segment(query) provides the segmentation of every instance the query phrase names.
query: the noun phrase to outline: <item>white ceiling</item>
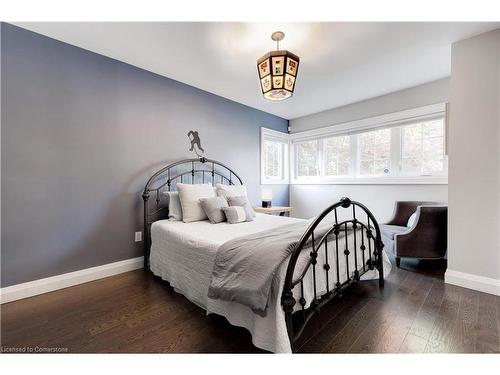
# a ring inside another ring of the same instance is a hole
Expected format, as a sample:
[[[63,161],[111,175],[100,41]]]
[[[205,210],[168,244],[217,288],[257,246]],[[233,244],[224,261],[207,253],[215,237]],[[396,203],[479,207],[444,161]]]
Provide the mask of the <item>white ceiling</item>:
[[[453,42],[500,27],[500,23],[267,23],[174,23],[170,22],[152,23],[131,22],[119,23],[35,23],[17,22],[16,25],[165,76],[264,111],[289,119],[363,100],[445,77],[450,74],[450,55]],[[262,97],[257,76],[256,59],[276,47],[269,34],[280,29],[287,35],[280,46],[297,54],[301,59],[294,96],[282,102],[269,102]]]

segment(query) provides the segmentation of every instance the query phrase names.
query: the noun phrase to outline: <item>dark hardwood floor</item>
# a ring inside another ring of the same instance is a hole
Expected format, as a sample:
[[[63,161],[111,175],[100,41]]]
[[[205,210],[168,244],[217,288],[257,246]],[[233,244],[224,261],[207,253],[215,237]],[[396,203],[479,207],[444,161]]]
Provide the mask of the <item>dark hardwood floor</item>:
[[[21,347],[66,348],[70,352],[113,352],[230,353],[263,352],[252,345],[250,335],[245,329],[231,326],[224,318],[214,315],[206,316],[204,311],[170,289],[167,284],[149,274],[139,270],[31,298],[1,305],[1,343],[4,348]],[[402,269],[393,268],[383,289],[379,289],[376,281],[360,282],[347,294],[321,311],[321,319],[313,319],[299,343],[299,351],[306,353],[408,353],[441,352],[445,353],[500,352],[499,330],[500,312],[500,297],[444,284],[442,268],[432,263],[413,261],[402,261]]]

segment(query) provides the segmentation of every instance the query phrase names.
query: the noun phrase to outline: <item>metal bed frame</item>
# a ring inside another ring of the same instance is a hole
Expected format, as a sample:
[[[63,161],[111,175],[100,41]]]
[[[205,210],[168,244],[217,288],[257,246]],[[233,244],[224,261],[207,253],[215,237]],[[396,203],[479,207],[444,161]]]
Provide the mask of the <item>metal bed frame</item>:
[[[281,300],[292,350],[311,318],[320,312],[321,308],[331,301],[342,296],[350,286],[358,282],[364,273],[376,269],[379,275],[379,286],[383,288],[384,282],[382,249],[383,245],[379,226],[374,216],[365,205],[347,198],[341,200],[325,209],[310,225],[293,251],[288,263]],[[227,166],[217,161],[201,157],[197,159],[186,159],[171,164],[154,173],[147,182],[142,195],[144,203],[144,268],[149,271],[149,259],[151,243],[151,225],[154,221],[168,217],[168,209],[162,192],[175,191],[176,183],[219,183],[232,185],[236,182],[243,185],[241,178]],[[308,271],[312,272],[313,291],[314,297],[308,308],[304,295],[304,278]],[[306,248],[311,249],[306,266],[298,278],[294,278],[295,268],[300,255]],[[329,214],[334,214],[331,226],[319,240],[315,238],[315,230]],[[326,293],[319,295],[316,273],[325,271]],[[345,255],[345,263],[347,280],[340,282],[339,257]],[[338,220],[340,209],[350,209],[353,218],[340,221]],[[292,291],[297,285],[300,289],[299,310],[294,313],[294,307],[297,302]],[[346,237],[344,249],[339,249],[339,238],[343,233]],[[349,249],[347,236],[352,231],[354,248]],[[318,264],[318,253],[324,251],[325,264]],[[336,280],[334,289],[330,289],[329,280]],[[359,219],[359,213],[364,213],[366,224]],[[333,252],[335,260],[333,265],[328,262]],[[154,208],[152,211],[150,199],[154,195]],[[358,244],[362,259],[358,259]]]

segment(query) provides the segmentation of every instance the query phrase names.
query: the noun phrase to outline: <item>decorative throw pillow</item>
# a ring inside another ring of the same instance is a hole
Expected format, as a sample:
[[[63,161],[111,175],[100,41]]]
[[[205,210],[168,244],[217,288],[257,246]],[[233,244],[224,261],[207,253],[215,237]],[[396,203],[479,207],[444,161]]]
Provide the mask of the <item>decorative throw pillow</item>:
[[[409,218],[407,223],[407,227],[411,227],[413,226],[416,219],[417,212],[414,212]]]
[[[243,185],[226,185],[218,183],[216,185],[217,195],[226,199],[227,201],[228,197],[244,196],[247,196],[247,191],[245,186]]]
[[[215,191],[211,185],[207,184],[187,184],[180,183],[176,184],[179,195],[182,210],[182,220],[187,223],[196,221],[205,220],[208,218],[203,209],[200,203],[200,198],[211,198],[216,196]]]
[[[175,220],[182,221],[182,209],[178,192],[176,191],[174,192],[164,192],[167,198],[168,214],[168,218],[172,220]]]
[[[226,220],[225,214],[222,209],[228,207],[228,203],[224,198],[220,197],[214,197],[212,198],[204,198],[200,199],[200,203],[205,213],[212,224],[220,223]]]
[[[230,224],[234,224],[238,223],[245,222],[247,218],[247,216],[246,212],[244,208],[240,206],[229,206],[231,207],[227,207],[223,208],[223,211],[227,219],[227,220]]]
[[[230,197],[226,198],[228,199],[229,206],[236,206],[243,207],[245,211],[246,215],[246,221],[252,221],[255,217],[256,216],[254,211],[247,197],[248,196],[241,196],[237,197]]]

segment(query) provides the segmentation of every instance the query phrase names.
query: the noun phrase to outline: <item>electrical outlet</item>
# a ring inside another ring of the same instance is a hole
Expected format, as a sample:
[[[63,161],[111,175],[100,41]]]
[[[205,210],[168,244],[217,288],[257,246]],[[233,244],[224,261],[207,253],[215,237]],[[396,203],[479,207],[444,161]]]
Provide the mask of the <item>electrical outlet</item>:
[[[141,242],[142,240],[142,232],[140,231],[136,232],[135,233],[135,242]]]

